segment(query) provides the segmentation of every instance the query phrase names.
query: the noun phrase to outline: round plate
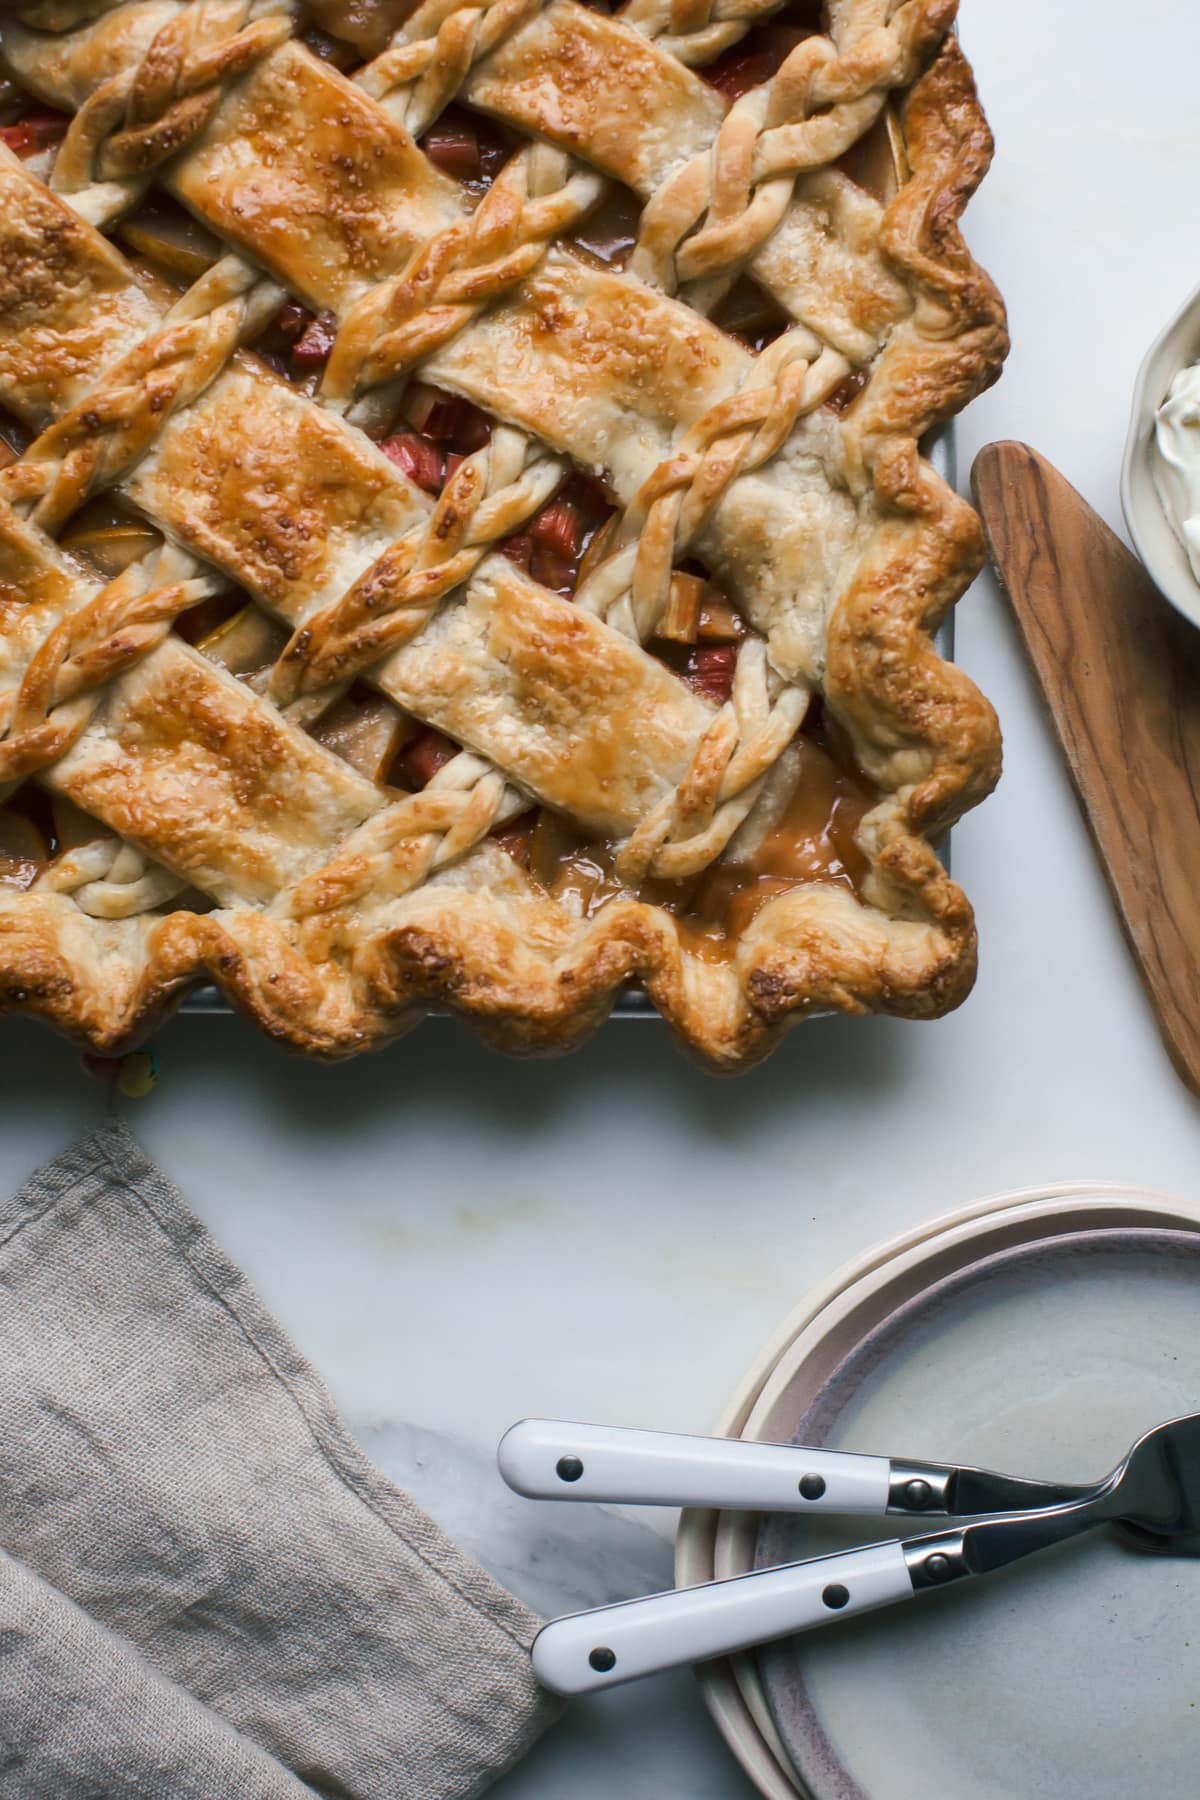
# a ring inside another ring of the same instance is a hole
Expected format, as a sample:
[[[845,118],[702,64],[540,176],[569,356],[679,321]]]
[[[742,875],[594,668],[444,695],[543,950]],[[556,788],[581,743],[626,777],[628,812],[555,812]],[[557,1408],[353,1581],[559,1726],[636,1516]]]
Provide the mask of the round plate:
[[[1002,1251],[1080,1233],[1163,1228],[1194,1231],[1198,1222],[1193,1208],[1148,1191],[1080,1184],[1073,1187],[1027,1191],[977,1203],[877,1248],[833,1276],[796,1310],[746,1376],[717,1427],[718,1432],[762,1439],[792,1439],[827,1386],[832,1394],[838,1372],[878,1328],[933,1285]],[[797,1747],[794,1716],[772,1693],[791,1750],[804,1774],[794,1767],[764,1695],[757,1660],[745,1657],[708,1665],[699,1673],[704,1697],[731,1749],[764,1795],[779,1800],[807,1792],[826,1800],[857,1793],[853,1768],[831,1771],[826,1744],[817,1758]],[[755,1520],[745,1514],[684,1513],[677,1546],[676,1576],[681,1585],[739,1572],[755,1560]],[[913,1785],[870,1793],[873,1800],[918,1792]],[[853,1521],[835,1522],[835,1542],[851,1541]],[[1123,1441],[1109,1457],[1092,1458],[1085,1475],[1128,1447]],[[914,1453],[912,1441],[891,1437],[889,1448]],[[959,1443],[942,1447],[953,1458],[972,1454]],[[1000,1466],[1021,1467],[1019,1455],[993,1458]],[[1002,1785],[986,1792],[1012,1800],[1013,1787]],[[944,1790],[966,1800],[966,1793],[951,1779]],[[812,1638],[795,1642],[805,1654],[817,1641]],[[1130,1439],[1143,1427],[1140,1416],[1127,1435]],[[828,1735],[818,1717],[817,1738]]]
[[[804,1785],[822,1800],[904,1800],[936,1790],[963,1800],[1124,1800],[1152,1785],[1157,1800],[1193,1800],[1200,1757],[1200,1563],[1139,1555],[1107,1532],[1074,1542],[984,1581],[769,1649],[759,1657],[762,1685],[779,1735]],[[939,1280],[870,1330],[825,1381],[797,1421],[795,1441],[957,1460],[1064,1480],[1098,1479],[1151,1424],[1200,1407],[1200,1234],[1128,1227],[1068,1234],[995,1252]],[[755,1561],[770,1564],[881,1536],[879,1522],[781,1518],[763,1522]]]

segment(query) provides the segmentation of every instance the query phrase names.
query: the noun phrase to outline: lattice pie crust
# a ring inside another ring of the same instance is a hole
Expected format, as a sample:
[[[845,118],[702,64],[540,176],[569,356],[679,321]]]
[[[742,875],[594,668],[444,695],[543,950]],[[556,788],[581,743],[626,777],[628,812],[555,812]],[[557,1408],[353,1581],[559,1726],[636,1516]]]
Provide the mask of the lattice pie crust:
[[[1007,345],[999,298],[962,243],[957,219],[989,162],[990,141],[945,0],[839,0],[734,102],[704,76],[776,11],[770,0],[631,0],[614,16],[571,0],[447,0],[303,9],[284,0],[8,0],[0,51],[22,92],[73,117],[60,142],[26,159],[0,147],[0,403],[32,437],[0,473],[0,779],[66,797],[92,825],[21,880],[0,881],[2,995],[102,1049],[133,1043],[194,983],[210,978],[278,1040],[331,1057],[379,1043],[433,1008],[452,1008],[509,1050],[561,1049],[582,1039],[633,979],[702,1059],[728,1069],[759,1058],[789,1019],[827,1007],[930,1017],[959,1002],[974,976],[973,914],[929,842],[993,785],[1000,751],[992,710],[929,638],[981,562],[978,520],[918,454],[918,440],[995,377]],[[755,857],[805,782],[805,736],[818,714],[869,800],[857,831],[858,876],[768,881]],[[601,476],[616,507],[572,596],[549,590],[511,550],[572,469]],[[382,717],[443,733],[452,753],[416,791],[358,768],[322,739],[319,722],[366,684]],[[493,428],[432,496],[381,445],[415,381],[479,407]],[[233,586],[278,623],[278,656],[243,679],[179,632],[189,613]],[[215,261],[186,287],[128,253],[124,230],[154,187],[216,235]],[[154,524],[164,540],[109,580],[69,545],[69,522],[102,491]],[[728,699],[663,649],[702,582],[733,602]],[[485,192],[438,167],[431,136],[451,102],[498,122],[511,153]],[[534,809],[569,828],[605,877],[588,895],[539,873],[504,834]],[[291,383],[252,349],[289,299],[323,318],[333,342],[315,383]],[[578,245],[621,183],[641,206],[625,266]],[[737,931],[699,918],[693,896],[714,871],[758,896]],[[714,321],[747,284],[776,310],[782,330],[756,346]],[[853,163],[884,144],[894,173],[881,192]]]

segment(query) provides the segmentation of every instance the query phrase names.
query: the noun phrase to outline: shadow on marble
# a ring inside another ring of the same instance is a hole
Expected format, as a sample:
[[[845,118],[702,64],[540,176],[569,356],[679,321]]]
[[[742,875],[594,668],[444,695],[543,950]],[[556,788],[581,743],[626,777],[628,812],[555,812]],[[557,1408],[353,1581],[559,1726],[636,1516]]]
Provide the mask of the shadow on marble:
[[[656,1105],[684,1118],[698,1138],[756,1132],[760,1119],[777,1116],[780,1105],[818,1108],[848,1088],[884,1090],[911,1067],[916,1027],[902,1020],[829,1018],[797,1026],[765,1063],[742,1076],[722,1081],[689,1061],[660,1021],[611,1020],[580,1050],[560,1058],[514,1059],[485,1048],[457,1019],[434,1018],[380,1051],[334,1065],[306,1061],[284,1053],[241,1020],[190,1016],[171,1020],[153,1040],[173,1081],[220,1074],[252,1089],[265,1121],[298,1132],[353,1134],[382,1111],[414,1110],[453,1098],[463,1112],[490,1124],[521,1119],[529,1129],[552,1120],[600,1090],[644,1094],[652,1087]]]

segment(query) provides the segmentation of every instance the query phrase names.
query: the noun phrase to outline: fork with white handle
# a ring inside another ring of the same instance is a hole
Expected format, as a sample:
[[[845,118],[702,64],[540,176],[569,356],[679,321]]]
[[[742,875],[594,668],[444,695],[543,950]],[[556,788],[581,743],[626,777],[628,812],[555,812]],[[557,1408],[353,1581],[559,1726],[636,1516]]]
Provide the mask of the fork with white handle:
[[[973,1522],[568,1615],[545,1625],[532,1646],[534,1672],[545,1686],[560,1694],[591,1692],[683,1663],[702,1661],[889,1604],[966,1577],[994,1571],[1032,1552],[1105,1523],[1118,1522],[1139,1547],[1183,1555],[1200,1555],[1200,1418],[1198,1414],[1157,1427],[1138,1441],[1112,1473],[1087,1487],[1048,1483],[957,1465],[554,1421],[525,1420],[511,1428],[499,1445],[498,1466],[508,1485],[527,1497],[774,1511],[953,1517]]]

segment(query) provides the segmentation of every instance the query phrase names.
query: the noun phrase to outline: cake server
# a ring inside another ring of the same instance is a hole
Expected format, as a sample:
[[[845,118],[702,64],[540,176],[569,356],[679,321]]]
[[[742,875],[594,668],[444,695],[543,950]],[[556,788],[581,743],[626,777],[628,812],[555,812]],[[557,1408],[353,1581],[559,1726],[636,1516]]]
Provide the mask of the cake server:
[[[1120,1523],[1139,1547],[1185,1556],[1200,1555],[1200,1413],[1156,1427],[1137,1442],[1122,1463],[1102,1481],[1058,1504],[991,1517],[908,1539],[886,1541],[684,1589],[670,1591],[565,1616],[546,1625],[533,1643],[532,1660],[537,1679],[557,1694],[577,1694],[609,1687],[684,1663],[699,1662],[900,1601],[962,1579],[992,1573],[1028,1555],[1107,1523]]]
[[[783,1512],[817,1511],[867,1515],[962,1516],[1056,1505],[1092,1493],[1094,1489],[1014,1477],[972,1467],[735,1439],[716,1438],[554,1420],[526,1419],[509,1428],[497,1450],[499,1473],[513,1490],[530,1498]]]
[[[997,572],[1008,595],[1087,819],[1112,896],[1171,1059],[1186,1083],[1200,1095],[1200,909],[1196,902],[1200,844],[1200,633],[1164,604],[1146,570],[1049,462],[1024,444],[1010,442],[985,445],[972,468],[973,489]]]

